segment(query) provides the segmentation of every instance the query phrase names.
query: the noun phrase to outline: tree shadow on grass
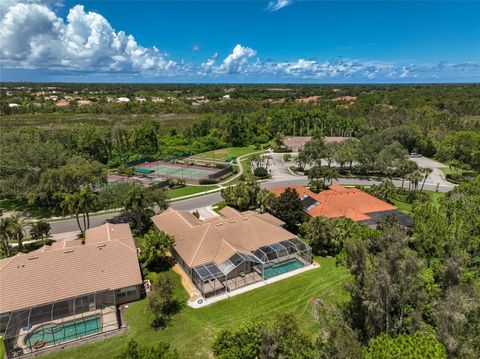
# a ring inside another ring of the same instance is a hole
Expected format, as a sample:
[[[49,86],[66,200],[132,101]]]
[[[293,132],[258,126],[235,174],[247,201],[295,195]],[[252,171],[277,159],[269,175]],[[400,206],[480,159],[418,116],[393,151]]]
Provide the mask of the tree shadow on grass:
[[[153,320],[151,325],[154,330],[159,330],[167,328],[173,319],[175,315],[179,313],[185,306],[185,302],[177,299],[173,299],[165,308],[161,316]]]

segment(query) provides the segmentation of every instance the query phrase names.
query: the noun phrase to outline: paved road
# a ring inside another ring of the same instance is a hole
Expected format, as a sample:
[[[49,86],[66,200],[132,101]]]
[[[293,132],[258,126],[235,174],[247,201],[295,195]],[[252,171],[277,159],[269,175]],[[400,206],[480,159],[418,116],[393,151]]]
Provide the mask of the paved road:
[[[291,164],[282,162],[283,154],[277,153],[268,153],[272,158],[272,164],[270,170],[272,178],[269,181],[261,183],[261,187],[269,189],[280,187],[300,185],[306,185],[308,182],[307,178],[303,176],[293,175],[288,168]],[[412,159],[421,167],[428,167],[433,169],[432,173],[427,179],[425,183],[424,189],[434,191],[447,192],[454,188],[454,184],[447,182],[440,169],[444,165],[428,158],[422,157]],[[217,192],[201,196],[174,202],[170,205],[173,209],[191,210],[212,205],[222,200],[220,192]],[[78,230],[75,219],[51,222],[51,233],[55,234],[74,231]],[[381,183],[381,178],[376,179],[368,178],[361,179],[355,178],[341,178],[333,183],[348,185],[369,185]],[[91,227],[95,227],[103,224],[107,220],[115,217],[118,213],[111,213],[91,217]],[[401,187],[402,183],[398,180],[392,181],[397,187]],[[405,181],[404,186],[408,188],[408,181]]]
[[[202,196],[175,202],[171,204],[171,208],[186,210],[192,210],[198,208],[205,207],[222,201],[220,191]],[[262,183],[261,182],[261,187],[269,189],[279,187],[301,185],[306,185],[309,181],[304,177],[290,175],[288,180],[274,180]],[[76,219],[71,219],[67,220],[51,222],[51,233],[54,234],[73,231],[77,230]],[[381,179],[376,180],[372,179],[347,179],[343,178],[333,182],[348,185],[369,185],[381,183]],[[95,216],[91,217],[91,227],[95,227],[103,224],[107,220],[113,218],[117,214],[105,214],[103,215]],[[430,183],[426,183],[423,189],[436,191],[436,184]],[[451,185],[449,186],[439,186],[438,190],[441,192],[447,192],[453,188]],[[397,187],[401,187],[401,181],[392,181]]]

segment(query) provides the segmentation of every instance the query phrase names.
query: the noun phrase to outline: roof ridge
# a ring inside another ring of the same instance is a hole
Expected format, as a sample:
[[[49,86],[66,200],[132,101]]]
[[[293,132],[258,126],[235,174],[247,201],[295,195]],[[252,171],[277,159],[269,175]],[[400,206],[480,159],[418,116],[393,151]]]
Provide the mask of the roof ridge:
[[[211,225],[211,223],[207,223],[207,228],[203,235],[203,236],[198,245],[194,255],[191,260],[189,264],[190,267],[194,262],[203,243],[206,237],[208,232],[209,232]]]
[[[135,242],[132,237],[132,240],[134,244],[135,249],[131,247],[124,243],[123,242],[122,240],[127,239],[131,239],[126,237],[126,238],[117,239],[115,242],[117,242],[131,250],[135,252],[136,254],[137,252],[137,251],[136,247]],[[113,240],[112,243],[114,242]]]
[[[110,230],[108,221],[105,225],[107,230],[107,240],[110,241],[111,241]]]
[[[2,262],[3,260],[5,264],[2,266],[0,266],[0,269],[3,269],[7,267],[15,258],[15,257],[19,256],[19,258],[22,254],[23,253],[18,253],[17,255],[3,259]],[[0,262],[1,264],[1,260]]]

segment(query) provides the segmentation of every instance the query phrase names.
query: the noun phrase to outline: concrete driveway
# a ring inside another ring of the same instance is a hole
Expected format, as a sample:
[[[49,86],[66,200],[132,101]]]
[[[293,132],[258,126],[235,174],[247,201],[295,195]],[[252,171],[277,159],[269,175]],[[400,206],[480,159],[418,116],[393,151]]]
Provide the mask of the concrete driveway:
[[[435,185],[439,184],[441,186],[453,188],[455,187],[455,185],[447,181],[441,169],[448,166],[439,162],[426,157],[419,157],[417,158],[409,158],[413,161],[416,162],[419,167],[424,168],[431,168],[433,173],[430,173],[426,180],[425,184]]]

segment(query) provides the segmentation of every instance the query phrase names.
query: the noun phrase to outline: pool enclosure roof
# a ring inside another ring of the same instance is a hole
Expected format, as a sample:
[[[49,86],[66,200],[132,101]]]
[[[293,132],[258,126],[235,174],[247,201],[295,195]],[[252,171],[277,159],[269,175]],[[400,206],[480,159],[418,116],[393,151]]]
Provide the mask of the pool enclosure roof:
[[[213,262],[196,266],[192,270],[204,281],[223,277],[228,275],[233,270],[243,263],[247,261],[261,265],[292,254],[299,253],[309,250],[309,246],[297,238],[292,239],[260,247],[254,250],[249,254],[237,252],[232,256],[220,265]]]

